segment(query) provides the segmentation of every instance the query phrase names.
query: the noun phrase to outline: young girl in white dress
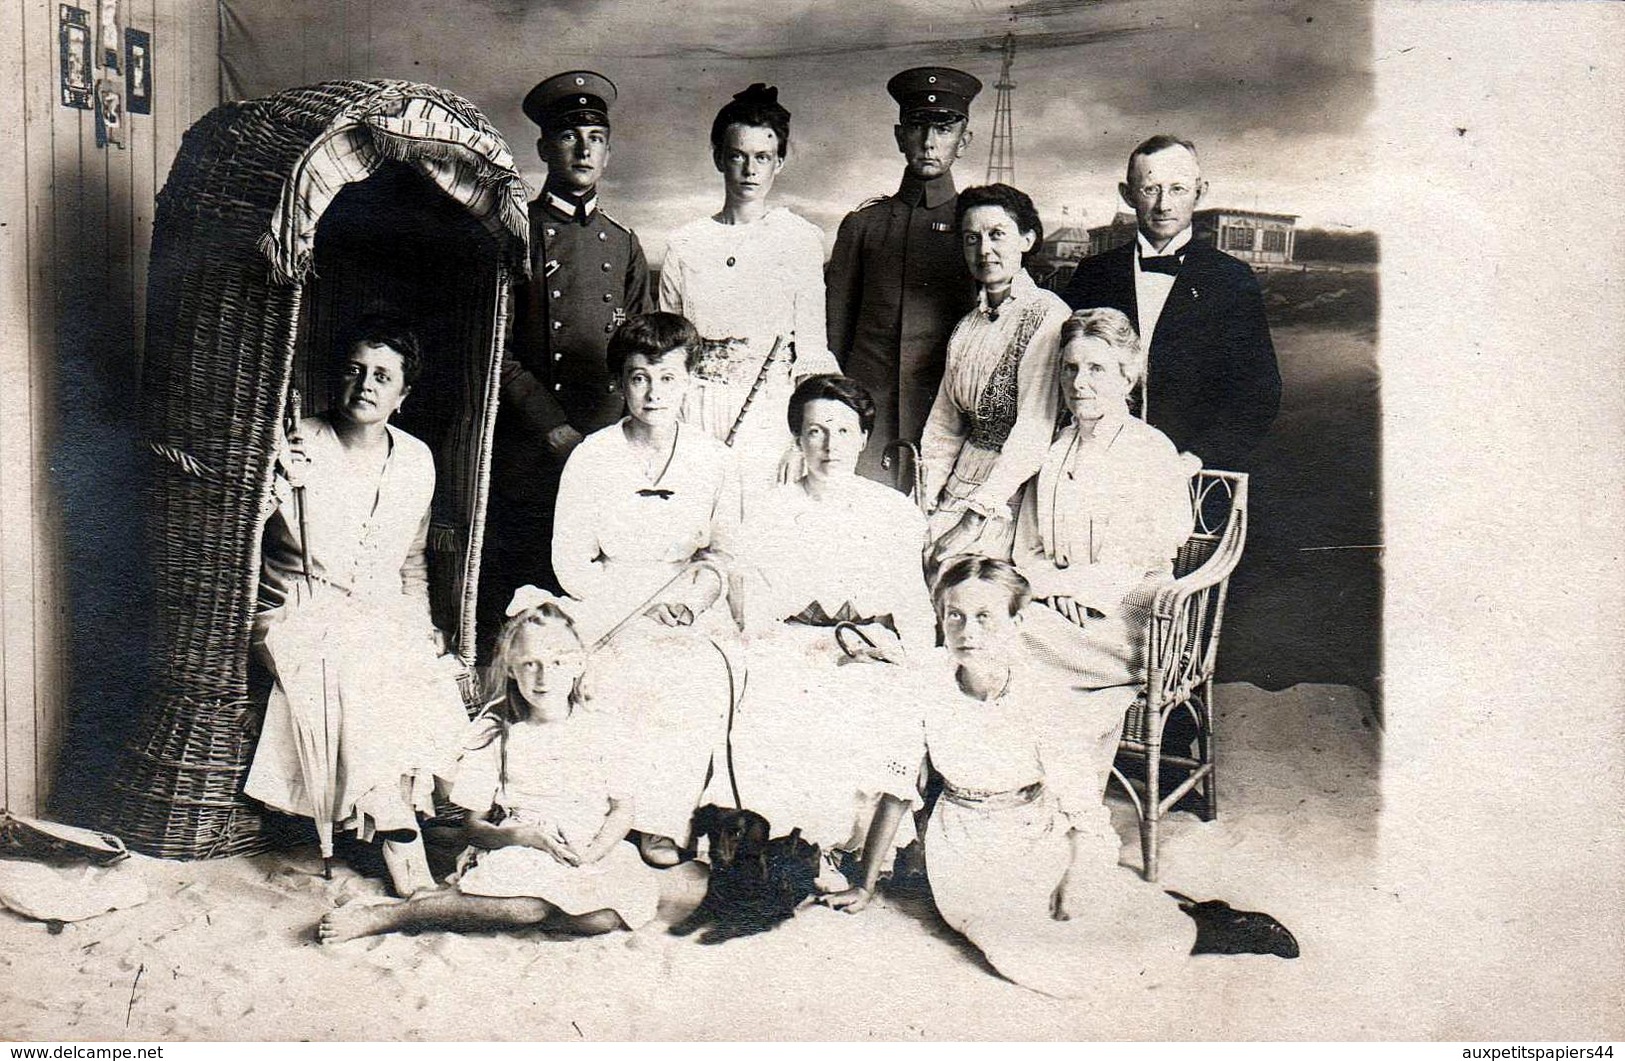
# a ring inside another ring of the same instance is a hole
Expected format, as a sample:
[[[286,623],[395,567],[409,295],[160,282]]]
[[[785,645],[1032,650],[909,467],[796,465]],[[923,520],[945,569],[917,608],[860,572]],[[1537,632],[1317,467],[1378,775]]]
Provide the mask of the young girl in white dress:
[[[1096,713],[1024,663],[1018,635],[1030,589],[1008,562],[968,554],[948,562],[935,584],[934,597],[953,671],[925,712],[924,737],[929,760],[945,781],[924,837],[927,869],[936,906],[946,922],[976,945],[1000,973],[1025,987],[1056,996],[1078,996],[1108,977],[1153,983],[1180,969],[1195,940],[1195,925],[1170,898],[1117,862],[1120,843],[1102,801],[1102,784],[1088,767],[1089,750],[1103,731],[1116,732],[1122,721],[1119,707]]]
[[[840,372],[826,342],[823,234],[818,227],[783,207],[770,208],[768,199],[789,151],[790,116],[772,87],[755,83],[735,96],[715,117],[710,136],[713,161],[724,180],[725,202],[718,212],[685,225],[672,232],[661,271],[659,294],[660,309],[685,315],[708,342],[708,352],[685,406],[685,420],[726,441],[738,420],[731,444],[740,457],[746,497],[750,500],[775,483],[792,440],[785,429],[787,403],[796,381],[812,374]],[[795,345],[782,348],[780,360],[763,369],[779,336]],[[762,385],[751,398],[753,386],[760,376]]]
[[[614,711],[584,699],[581,682],[587,656],[571,621],[554,597],[530,585],[517,591],[494,651],[493,673],[505,676],[503,693],[476,721],[451,792],[452,801],[470,810],[469,846],[460,859],[458,873],[445,887],[381,905],[346,904],[320,921],[317,937],[324,943],[406,929],[483,930],[541,926],[582,936],[638,927],[653,919],[659,899],[660,873],[646,866],[625,838],[632,821],[626,725]]]

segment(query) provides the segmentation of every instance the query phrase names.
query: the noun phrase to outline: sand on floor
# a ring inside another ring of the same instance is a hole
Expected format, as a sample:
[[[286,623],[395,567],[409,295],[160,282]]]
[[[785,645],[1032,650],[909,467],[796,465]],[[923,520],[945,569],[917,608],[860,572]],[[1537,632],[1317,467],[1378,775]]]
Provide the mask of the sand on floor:
[[[656,922],[637,932],[573,941],[534,931],[506,935],[398,934],[321,948],[311,930],[320,914],[342,902],[382,895],[382,883],[342,866],[325,882],[313,848],[194,864],[131,859],[152,890],[148,903],[67,926],[59,935],[14,914],[0,914],[0,1036],[13,1039],[883,1039],[1323,1039],[1408,1037],[1408,1014],[1359,1002],[1382,960],[1369,943],[1372,920],[1394,912],[1374,870],[1379,803],[1378,738],[1364,693],[1340,686],[1297,686],[1275,694],[1237,683],[1220,687],[1221,816],[1208,824],[1182,813],[1167,820],[1162,886],[1272,913],[1295,932],[1303,950],[1297,961],[1260,956],[1191,958],[1176,979],[1158,986],[1106,979],[1086,998],[1055,1001],[1003,980],[922,901],[883,900],[857,917],[813,907],[771,933],[709,948],[664,932],[704,888],[689,876]],[[1126,863],[1138,866],[1138,839],[1129,807],[1114,805]]]

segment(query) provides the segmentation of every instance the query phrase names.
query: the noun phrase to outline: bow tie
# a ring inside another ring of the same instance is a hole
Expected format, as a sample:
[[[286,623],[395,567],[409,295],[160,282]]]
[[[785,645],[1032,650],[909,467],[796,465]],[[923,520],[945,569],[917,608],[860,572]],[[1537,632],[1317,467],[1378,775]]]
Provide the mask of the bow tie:
[[[636,490],[636,496],[643,497],[652,497],[664,500],[670,499],[674,495],[674,491],[669,489],[653,488],[645,488]]]
[[[1182,262],[1182,254],[1177,253],[1163,256],[1140,257],[1140,268],[1142,272],[1155,272],[1170,276],[1177,276]]]

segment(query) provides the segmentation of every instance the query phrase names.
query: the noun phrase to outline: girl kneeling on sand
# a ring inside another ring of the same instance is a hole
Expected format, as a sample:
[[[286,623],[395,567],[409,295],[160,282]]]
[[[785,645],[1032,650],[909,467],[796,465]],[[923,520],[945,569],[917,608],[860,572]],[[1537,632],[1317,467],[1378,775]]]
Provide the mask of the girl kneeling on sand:
[[[541,925],[553,930],[588,935],[639,927],[654,917],[659,897],[660,874],[644,865],[633,845],[622,843],[633,818],[621,750],[629,743],[620,718],[586,704],[580,685],[587,657],[571,620],[551,595],[528,585],[516,592],[496,645],[492,674],[505,676],[505,692],[481,716],[459,766],[450,798],[470,811],[469,848],[460,856],[458,872],[444,888],[377,905],[348,904],[323,917],[317,933],[323,943],[406,929],[480,930]]]

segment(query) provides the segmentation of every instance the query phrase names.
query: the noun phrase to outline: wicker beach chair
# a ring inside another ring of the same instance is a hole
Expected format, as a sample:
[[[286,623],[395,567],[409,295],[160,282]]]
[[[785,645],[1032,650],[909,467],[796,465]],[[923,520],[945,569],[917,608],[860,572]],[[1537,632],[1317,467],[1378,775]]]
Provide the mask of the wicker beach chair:
[[[218,107],[189,130],[158,201],[151,256],[143,388],[146,439],[154,457],[150,554],[157,588],[154,682],[134,737],[126,747],[104,826],[139,851],[170,858],[214,857],[256,850],[267,843],[258,811],[241,797],[258,714],[249,691],[249,636],[257,601],[262,520],[270,508],[274,453],[293,388],[304,397],[306,413],[321,412],[328,390],[324,358],[337,332],[364,311],[391,310],[409,319],[425,340],[426,369],[398,423],[434,450],[438,480],[428,549],[433,617],[468,667],[465,695],[478,695],[472,671],[476,590],[508,287],[527,267],[526,192],[505,141],[469,102],[430,86],[389,81],[340,81]]]
[[[1149,882],[1158,879],[1159,821],[1188,793],[1200,786],[1200,817],[1212,821],[1218,814],[1214,728],[1213,684],[1228,581],[1242,554],[1247,535],[1247,474],[1204,470],[1192,478],[1193,532],[1175,558],[1173,577],[1156,589],[1146,636],[1147,684],[1127,713],[1113,775],[1128,795],[1139,817],[1144,874]],[[1171,716],[1184,710],[1197,727],[1196,754],[1163,748],[1163,733]],[[1186,778],[1164,792],[1160,770],[1167,764],[1189,772]]]

